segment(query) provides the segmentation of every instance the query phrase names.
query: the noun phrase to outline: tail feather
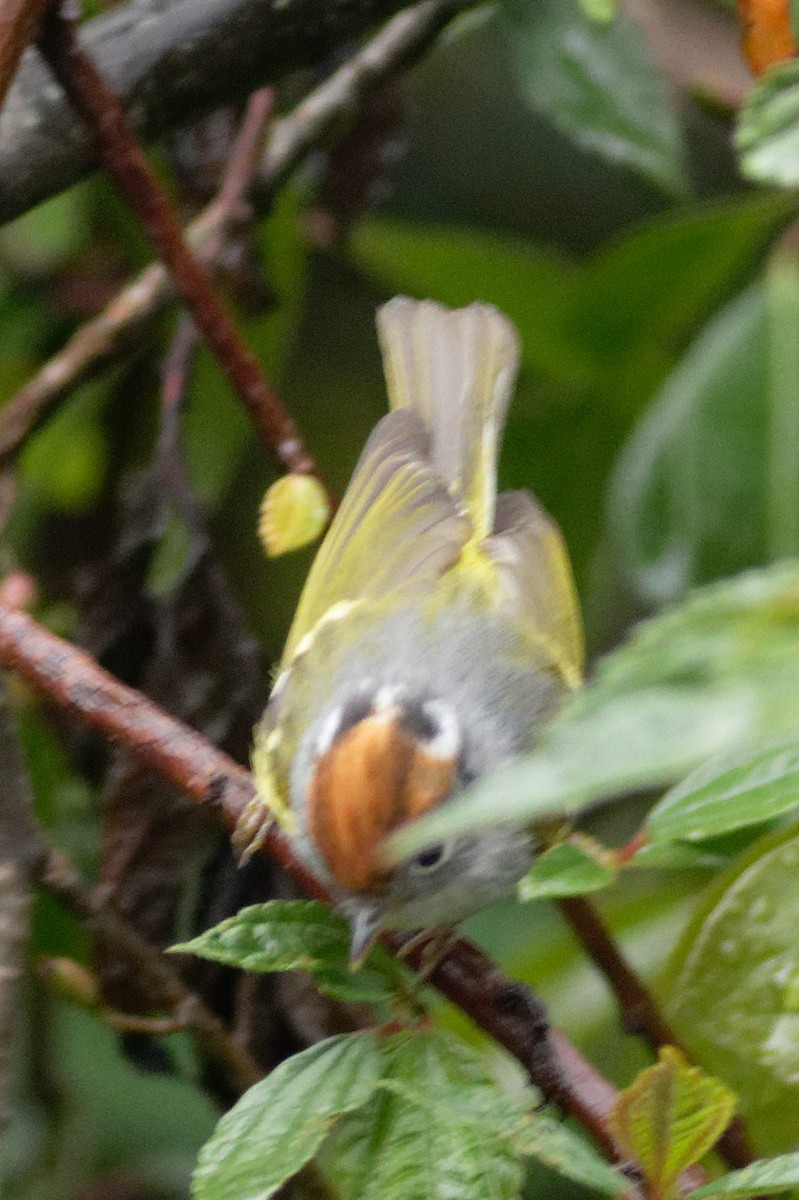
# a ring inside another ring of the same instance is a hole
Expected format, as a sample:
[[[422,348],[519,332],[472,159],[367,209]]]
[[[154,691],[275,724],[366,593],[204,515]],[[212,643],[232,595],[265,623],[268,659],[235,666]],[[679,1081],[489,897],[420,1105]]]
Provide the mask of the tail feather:
[[[391,409],[411,408],[421,413],[430,434],[432,465],[452,494],[468,513],[477,539],[490,535],[495,515],[497,457],[505,416],[515,381],[519,355],[518,335],[511,322],[490,305],[476,304],[452,312],[431,301],[419,302],[400,296],[382,307],[376,316]]]

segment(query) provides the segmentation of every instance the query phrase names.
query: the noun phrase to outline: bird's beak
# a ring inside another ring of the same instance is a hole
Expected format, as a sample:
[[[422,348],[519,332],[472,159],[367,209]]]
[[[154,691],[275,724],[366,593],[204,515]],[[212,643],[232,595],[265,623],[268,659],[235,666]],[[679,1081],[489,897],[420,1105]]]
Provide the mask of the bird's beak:
[[[350,969],[355,970],[361,967],[375,939],[379,934],[383,919],[383,914],[378,908],[362,907],[350,918],[352,933],[349,960]]]

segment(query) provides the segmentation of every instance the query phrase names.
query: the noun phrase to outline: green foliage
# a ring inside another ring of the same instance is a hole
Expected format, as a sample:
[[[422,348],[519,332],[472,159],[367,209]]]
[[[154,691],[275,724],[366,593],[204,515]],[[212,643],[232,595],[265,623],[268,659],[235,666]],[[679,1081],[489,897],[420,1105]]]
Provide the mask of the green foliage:
[[[792,61],[771,68],[763,78],[748,95],[741,110],[736,137],[742,171],[751,179],[761,183],[774,184],[785,187],[796,187],[799,182],[799,63]]]
[[[241,909],[232,917],[188,942],[171,947],[174,952],[192,953],[204,958],[246,970],[261,972],[304,970],[312,975],[319,990],[342,1001],[379,1003],[393,997],[402,983],[401,969],[391,955],[379,944],[372,947],[364,964],[355,972],[349,966],[351,931],[346,920],[323,904],[313,901],[281,901],[275,900]]]
[[[799,1154],[795,1153],[776,1157],[770,1160],[753,1162],[750,1166],[730,1173],[696,1190],[692,1194],[697,1200],[716,1195],[747,1198],[763,1195],[779,1194],[786,1191],[793,1191],[799,1184]]]
[[[671,956],[664,975],[667,1013],[677,1031],[694,1056],[738,1092],[745,1117],[759,1145],[769,1153],[796,1147],[799,1062],[797,1027],[799,1000],[799,951],[796,934],[799,913],[796,874],[799,857],[799,834],[795,825],[759,839],[746,854],[739,856],[711,887]]]
[[[729,118],[692,112],[694,86],[658,69],[640,28],[614,0],[508,0],[499,17],[483,10],[407,75],[407,118],[392,109],[403,82],[382,92],[328,171],[320,155],[234,250],[253,261],[263,290],[222,277],[245,334],[338,494],[385,403],[373,329],[374,304],[399,290],[451,304],[492,301],[518,324],[523,367],[503,449],[502,486],[532,488],[563,528],[585,605],[591,652],[618,643],[529,758],[482,782],[464,809],[449,807],[438,829],[478,828],[505,819],[544,821],[545,849],[520,887],[528,900],[597,893],[603,916],[648,983],[660,977],[669,1018],[696,1060],[736,1090],[756,1153],[779,1156],[712,1182],[697,1195],[771,1195],[796,1187],[798,1053],[797,867],[799,572],[790,561],[799,555],[799,275],[795,245],[796,193],[743,188],[728,164]],[[207,1142],[194,1183],[199,1200],[252,1200],[272,1194],[298,1170],[341,1200],[622,1196],[628,1185],[571,1124],[539,1110],[507,1060],[454,1010],[417,991],[407,971],[378,946],[356,973],[350,971],[347,922],[316,903],[275,901],[250,907],[191,940],[187,917],[204,906],[207,875],[195,861],[174,868],[176,838],[166,813],[115,840],[104,753],[39,711],[21,688],[25,745],[46,832],[130,912],[157,917],[180,889],[181,949],[205,957],[206,996],[238,1030],[256,1027],[268,1053],[318,1037],[318,1013],[287,1005],[268,980],[237,991],[211,964],[262,972],[305,971],[322,994],[390,1026],[321,1042],[283,1064],[234,1107]],[[211,649],[233,610],[208,613],[197,541],[157,476],[149,476],[159,519],[131,515],[134,480],[153,465],[160,418],[159,376],[172,317],[151,332],[132,368],[103,371],[60,404],[19,457],[17,500],[5,530],[3,564],[32,570],[50,624],[81,640],[135,686],[151,686],[164,704],[242,756],[311,555],[267,563],[255,537],[258,503],[275,476],[242,406],[205,349],[200,351],[181,418],[181,443],[193,492],[205,511],[215,589],[229,588],[263,650],[258,692],[237,678],[228,697]],[[26,999],[15,1114],[0,1157],[0,1191],[11,1200],[42,1200],[119,1191],[185,1200],[191,1163],[215,1120],[214,1069],[182,1034],[163,1038],[145,1072],[131,1066],[97,1016],[74,1012],[36,987]],[[647,1051],[622,1031],[604,983],[546,903],[483,912],[468,928],[515,976],[541,989],[554,1022],[627,1094],[626,1145],[661,1191],[707,1148],[729,1108],[728,1092],[672,1059],[641,1078]],[[0,236],[0,398],[4,403],[148,252],[137,224],[106,184],[92,180],[34,212]],[[736,141],[741,166],[750,179],[793,189],[799,178],[796,62],[772,70],[744,99]],[[89,959],[87,933],[49,895],[37,900],[31,953]],[[593,801],[616,800],[584,818],[591,837],[560,826]],[[169,880],[160,883],[136,857],[163,853]],[[167,647],[198,655],[198,673],[186,676],[185,659],[157,657]],[[732,71],[711,101],[738,95],[741,79]],[[379,213],[358,220],[367,193],[386,196]],[[403,849],[440,836],[409,831]],[[398,134],[408,154],[396,163],[389,152]],[[635,619],[658,615],[628,638]]]
[[[639,1165],[654,1198],[666,1200],[677,1195],[676,1184],[681,1173],[702,1159],[715,1143],[730,1121],[735,1107],[735,1097],[724,1084],[689,1065],[678,1051],[669,1046],[660,1049],[658,1063],[641,1072],[616,1101],[608,1124],[621,1149]]]
[[[646,824],[647,837],[654,843],[679,839],[702,840],[735,829],[759,824],[788,813],[799,805],[799,744],[791,744],[764,750],[754,755],[749,751],[739,751],[721,760],[714,760],[695,771],[680,784],[669,790],[648,816]]]
[[[484,1065],[482,1057],[447,1032],[432,1028],[394,1034],[383,1041],[381,1082],[373,1102],[340,1124],[325,1149],[321,1166],[335,1193],[359,1200],[371,1196],[394,1200],[412,1200],[421,1195],[477,1195],[489,1179],[496,1200],[510,1200],[518,1194],[522,1176],[521,1156],[514,1143],[514,1132],[527,1119],[533,1098],[524,1092],[517,1099],[502,1092]]]
[[[767,522],[770,469],[768,437],[768,320],[765,293],[761,287],[741,294],[716,315],[663,385],[629,439],[614,470],[609,499],[609,521],[627,587],[648,607],[679,598],[692,586],[734,572],[753,562],[766,561],[770,551]],[[750,466],[745,473],[736,469],[744,455]]]
[[[374,1094],[380,1075],[381,1062],[378,1040],[374,1033],[362,1032],[328,1039],[285,1061],[265,1079],[248,1090],[238,1103],[223,1117],[211,1139],[203,1147],[193,1178],[193,1195],[200,1200],[268,1200],[283,1183],[308,1163],[342,1115],[364,1105]]]
[[[625,1186],[624,1179],[603,1160],[587,1141],[578,1135],[568,1126],[544,1112],[536,1112],[517,1133],[517,1141],[523,1152],[531,1155],[552,1168],[565,1178],[577,1182],[594,1191],[616,1197],[623,1191]]]
[[[196,1200],[265,1200],[318,1153],[317,1167],[336,1193],[355,1198],[378,1196],[383,1200],[414,1200],[421,1195],[478,1195],[490,1179],[492,1197],[510,1200],[518,1194],[522,1176],[522,1154],[533,1154],[603,1194],[619,1195],[625,1184],[580,1138],[532,1110],[532,1096],[523,1090],[514,1095],[501,1089],[480,1056],[448,1032],[434,1028],[423,1028],[380,1036],[367,1032],[330,1038],[291,1058],[253,1088],[223,1118],[203,1150],[193,1179]]]
[[[523,901],[582,894],[604,888],[616,878],[617,872],[613,865],[605,862],[595,848],[583,840],[560,843],[540,853],[517,889],[519,897]]]
[[[534,108],[542,111],[579,143],[614,162],[621,162],[670,191],[679,194],[686,188],[679,125],[667,93],[640,32],[629,19],[613,12],[604,21],[587,20],[579,0],[504,0],[508,18],[508,46],[514,62],[522,94]]]

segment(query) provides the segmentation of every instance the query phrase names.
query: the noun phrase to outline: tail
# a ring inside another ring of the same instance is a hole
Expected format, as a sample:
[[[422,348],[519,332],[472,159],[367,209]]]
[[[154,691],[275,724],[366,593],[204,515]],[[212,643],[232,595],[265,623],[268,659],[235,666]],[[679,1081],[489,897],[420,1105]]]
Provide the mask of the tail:
[[[476,539],[481,539],[491,534],[495,515],[497,457],[505,416],[516,377],[519,355],[518,335],[511,322],[491,306],[477,303],[452,312],[432,301],[419,301],[399,296],[382,307],[376,316],[391,409],[411,408],[421,413],[431,437],[431,463],[454,497],[468,512]]]

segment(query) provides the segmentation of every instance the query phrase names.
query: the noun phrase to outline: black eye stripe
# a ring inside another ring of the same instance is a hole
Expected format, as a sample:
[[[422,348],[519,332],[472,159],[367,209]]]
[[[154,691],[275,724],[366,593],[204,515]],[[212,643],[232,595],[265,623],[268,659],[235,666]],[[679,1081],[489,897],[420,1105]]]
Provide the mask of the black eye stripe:
[[[431,742],[440,732],[439,722],[426,711],[423,703],[417,702],[412,702],[404,705],[401,714],[401,722],[405,729],[424,742]]]
[[[336,738],[345,733],[367,717],[372,713],[372,697],[367,695],[353,697],[347,702],[342,711],[341,716],[336,732]]]

